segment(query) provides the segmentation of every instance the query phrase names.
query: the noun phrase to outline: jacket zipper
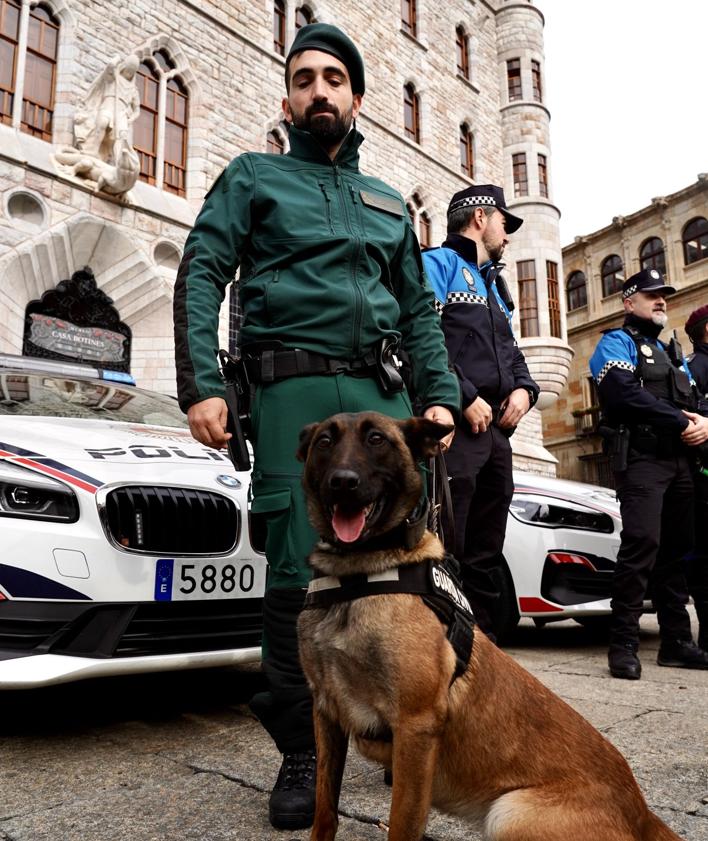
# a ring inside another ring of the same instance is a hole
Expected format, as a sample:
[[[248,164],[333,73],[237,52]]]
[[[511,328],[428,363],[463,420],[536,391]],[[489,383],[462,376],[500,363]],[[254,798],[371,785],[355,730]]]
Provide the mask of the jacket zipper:
[[[361,352],[360,343],[360,338],[363,303],[363,296],[357,279],[356,270],[359,261],[361,246],[361,238],[356,231],[346,206],[345,193],[339,168],[335,161],[333,165],[335,187],[340,198],[340,205],[346,228],[352,236],[355,246],[350,256],[349,267],[353,290],[354,304],[352,351],[354,358],[359,357]]]

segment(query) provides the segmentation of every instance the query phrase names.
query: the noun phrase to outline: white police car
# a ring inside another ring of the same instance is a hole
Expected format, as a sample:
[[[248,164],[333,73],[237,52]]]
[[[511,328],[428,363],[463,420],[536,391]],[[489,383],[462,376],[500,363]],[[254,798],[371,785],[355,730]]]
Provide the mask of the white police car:
[[[612,490],[582,483],[517,472],[504,549],[506,565],[501,585],[502,595],[499,607],[499,622],[503,636],[515,627],[521,617],[531,617],[538,624],[572,618],[589,628],[606,629],[610,613],[610,586],[620,542],[621,521],[618,502]]]
[[[190,436],[185,418],[174,399],[135,388],[124,374],[21,357],[0,356],[0,689],[32,687],[97,676],[239,663],[259,658],[262,627],[261,609],[266,577],[266,559],[250,546],[248,520],[248,474],[236,473],[227,455],[201,446]]]

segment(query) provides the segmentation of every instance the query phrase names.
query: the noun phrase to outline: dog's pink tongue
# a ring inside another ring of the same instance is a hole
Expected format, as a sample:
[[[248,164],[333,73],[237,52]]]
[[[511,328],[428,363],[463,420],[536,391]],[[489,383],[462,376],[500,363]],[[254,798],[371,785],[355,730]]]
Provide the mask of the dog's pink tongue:
[[[332,521],[332,525],[335,533],[338,539],[343,542],[348,543],[356,541],[362,533],[365,523],[365,511],[361,510],[353,514],[345,513],[340,510],[339,506],[335,506]]]

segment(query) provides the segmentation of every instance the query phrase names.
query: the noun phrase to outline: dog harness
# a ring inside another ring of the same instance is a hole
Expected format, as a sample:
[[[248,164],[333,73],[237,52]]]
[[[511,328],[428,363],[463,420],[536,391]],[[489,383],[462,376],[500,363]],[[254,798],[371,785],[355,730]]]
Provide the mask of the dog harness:
[[[334,605],[373,595],[400,594],[420,595],[424,602],[447,628],[447,638],[456,655],[456,666],[451,682],[464,673],[468,665],[473,645],[475,620],[469,603],[453,570],[458,561],[446,554],[443,560],[427,559],[417,563],[404,565],[378,573],[343,576],[327,576],[316,571],[309,585],[303,609],[326,609]]]

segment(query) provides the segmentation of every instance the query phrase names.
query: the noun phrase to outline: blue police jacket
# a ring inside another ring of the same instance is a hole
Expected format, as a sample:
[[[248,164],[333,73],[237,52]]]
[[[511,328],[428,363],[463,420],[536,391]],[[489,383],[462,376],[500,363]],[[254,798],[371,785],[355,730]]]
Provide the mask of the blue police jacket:
[[[668,400],[656,397],[643,387],[635,373],[639,363],[636,342],[621,327],[603,334],[590,360],[590,370],[596,384],[603,410],[610,418],[621,418],[625,424],[642,423],[662,430],[681,433],[688,425],[689,421],[681,411]],[[666,350],[667,346],[657,338],[662,329],[649,319],[640,319],[630,313],[625,320],[625,326],[635,327],[641,334],[642,340],[648,344]],[[683,368],[689,379],[693,381],[688,365],[684,359]]]
[[[527,389],[532,405],[538,400],[539,388],[532,378],[512,331],[510,310],[496,286],[502,265],[490,261],[478,267],[475,241],[458,234],[450,234],[441,247],[426,251],[422,254],[426,273],[435,295],[435,305],[440,315],[449,358],[459,378],[462,395],[462,408],[469,406],[479,395],[496,410],[515,388]]]

